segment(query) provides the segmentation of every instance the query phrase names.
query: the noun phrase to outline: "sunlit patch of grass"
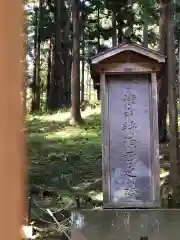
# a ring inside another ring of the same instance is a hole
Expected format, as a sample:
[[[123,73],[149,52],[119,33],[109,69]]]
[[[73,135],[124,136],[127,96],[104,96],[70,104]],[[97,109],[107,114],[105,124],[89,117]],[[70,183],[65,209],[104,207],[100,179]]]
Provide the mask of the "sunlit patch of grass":
[[[85,182],[88,187],[95,180],[92,180],[101,178],[101,151],[100,118],[100,107],[98,106],[92,109],[88,107],[82,114],[83,119],[85,119],[85,123],[81,126],[73,126],[69,125],[70,111],[53,114],[28,116],[27,122],[28,128],[28,147],[30,163],[29,170],[29,174],[30,184],[31,184],[47,188],[51,187],[61,192],[61,195],[64,195],[63,191],[70,191],[71,198],[73,197],[72,192],[78,190],[86,191]],[[100,191],[94,187],[93,191]]]
[[[91,191],[90,193],[89,191],[89,195],[93,198],[92,199],[99,201],[103,201],[103,193],[102,192],[98,193],[95,191]]]
[[[83,112],[82,115],[83,118],[86,119],[90,116],[93,115],[100,115],[101,109],[100,111],[100,107],[97,107],[93,109],[89,107],[86,109],[87,110]]]
[[[169,171],[164,169],[161,169],[160,174],[160,178],[163,178],[169,176]]]
[[[58,112],[54,114],[50,114],[38,115],[30,115],[28,116],[28,120],[36,120],[36,119],[41,121],[44,122],[63,122],[67,121],[70,117],[70,112],[68,111],[66,112]]]
[[[69,125],[70,111],[53,114],[29,116],[27,122],[29,135],[28,136],[28,147],[30,163],[29,172],[30,183],[47,188],[51,187],[60,193],[66,200],[67,192],[69,193],[67,202],[69,199],[73,199],[73,195],[72,191],[82,191],[89,194],[98,199],[101,199],[102,184],[101,177],[101,135],[100,112],[100,107],[98,106],[93,109],[89,107],[82,113],[82,117],[85,119],[85,123],[81,126],[73,126]],[[162,166],[160,177],[167,176],[169,171]]]
[[[27,118],[28,121],[39,120],[43,122],[65,122],[69,120],[71,116],[70,110],[66,110],[68,111],[60,111],[54,114],[50,114],[36,115],[28,115]],[[89,116],[94,115],[99,115],[100,113],[100,108],[98,105],[97,107],[92,109],[91,107],[87,107],[86,110],[81,113],[83,119],[87,119]]]
[[[69,128],[65,128],[64,130],[59,131],[47,134],[45,137],[47,138],[45,139],[63,139],[72,138],[77,136],[80,137],[85,137],[87,141],[87,138],[96,137],[97,137],[98,132],[97,134],[97,132],[92,130],[93,131],[87,131],[83,129],[78,128],[74,128],[70,127]]]

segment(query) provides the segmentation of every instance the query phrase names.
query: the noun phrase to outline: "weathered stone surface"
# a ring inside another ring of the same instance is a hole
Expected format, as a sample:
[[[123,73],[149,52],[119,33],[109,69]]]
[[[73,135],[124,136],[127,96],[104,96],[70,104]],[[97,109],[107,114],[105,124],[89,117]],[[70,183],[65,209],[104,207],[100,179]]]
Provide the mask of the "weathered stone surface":
[[[138,76],[140,75],[135,75],[125,76],[117,75],[108,77],[108,93],[109,103],[107,107],[109,114],[109,129],[105,129],[109,132],[109,173],[108,177],[109,195],[110,203],[116,207],[152,207],[156,201],[154,191],[156,183],[153,178],[154,174],[153,156],[151,142],[152,136],[151,107],[151,86],[148,75]]]
[[[81,211],[72,213],[72,220],[73,224],[72,229],[72,240],[133,240],[147,239],[150,240],[180,240],[180,210],[165,210],[161,209],[143,210],[117,210],[97,210],[96,211],[86,210]]]

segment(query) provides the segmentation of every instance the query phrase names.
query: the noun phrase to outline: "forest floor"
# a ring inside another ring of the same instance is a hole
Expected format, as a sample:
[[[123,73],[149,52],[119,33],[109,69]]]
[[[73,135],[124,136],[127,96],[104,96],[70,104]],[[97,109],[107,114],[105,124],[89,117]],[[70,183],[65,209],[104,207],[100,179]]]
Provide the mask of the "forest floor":
[[[65,209],[77,207],[77,196],[80,196],[81,207],[86,208],[90,208],[102,202],[101,160],[101,133],[100,106],[91,106],[82,112],[82,116],[85,121],[84,125],[80,126],[73,126],[69,125],[70,111],[62,112],[50,115],[50,114],[28,116],[27,122],[28,126],[28,141],[29,165],[29,184],[32,190],[34,188],[41,189],[40,192],[46,190],[52,191],[58,195],[55,202],[51,198],[51,201],[43,201],[42,196],[39,194],[32,198],[36,200],[32,209],[32,219],[38,219],[44,223],[52,222],[52,220],[45,211],[48,208],[55,212]],[[165,176],[168,175],[169,162],[168,161],[167,146],[160,147],[161,155],[161,174]]]
[[[55,202],[51,201],[43,200],[40,193],[33,197],[33,201],[31,215],[31,219],[40,221],[45,224],[52,221],[51,217],[44,211],[48,208],[57,213],[62,209],[77,208],[77,197],[79,196],[78,202],[80,202],[82,208],[92,208],[96,202],[101,205],[102,201],[101,161],[101,135],[100,110],[99,106],[90,106],[82,114],[85,123],[81,126],[72,126],[69,124],[70,112],[62,112],[50,115],[51,114],[28,116],[27,122],[28,126],[28,143],[29,165],[29,184],[31,190],[38,189],[52,191],[58,195]]]
[[[100,108],[97,107],[93,109],[89,108],[84,112],[82,114],[83,119],[85,120],[85,124],[81,126],[73,126],[69,125],[70,112],[58,113],[53,115],[29,116],[28,119],[28,148],[30,164],[29,167],[29,177],[30,185],[46,189],[51,189],[62,194],[73,189],[78,192],[85,189],[90,190],[90,186],[96,183],[96,191],[101,191],[101,185],[96,182],[100,182],[101,176],[101,157]]]

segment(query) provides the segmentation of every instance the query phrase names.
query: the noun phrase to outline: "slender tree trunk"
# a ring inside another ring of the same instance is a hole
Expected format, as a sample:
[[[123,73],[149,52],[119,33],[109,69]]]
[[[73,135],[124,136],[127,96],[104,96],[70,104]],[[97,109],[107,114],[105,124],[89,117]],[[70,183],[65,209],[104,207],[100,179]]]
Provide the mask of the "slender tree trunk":
[[[72,12],[73,32],[73,59],[71,73],[71,87],[72,99],[71,118],[71,124],[78,124],[82,123],[82,120],[80,110],[80,48],[79,21],[79,0],[73,0],[72,5]]]
[[[168,80],[167,75],[168,77],[167,66],[167,62],[166,62],[162,73],[160,81],[159,94],[159,102],[158,107],[159,117],[158,122],[159,120],[159,138],[160,142],[166,142],[167,140],[167,120],[166,122],[167,115],[167,107],[168,99],[167,101],[168,95]],[[159,46],[160,52],[162,52],[166,57],[167,53],[167,37],[168,39],[167,30],[168,23],[167,20],[167,6],[168,0],[161,0],[160,7],[161,7],[160,18],[160,35]]]
[[[68,78],[67,87],[67,99],[68,107],[71,107],[71,75],[72,61],[72,56],[69,52],[67,64],[67,74]]]
[[[116,13],[112,12],[112,43],[113,47],[117,45],[117,31],[116,26],[117,28],[116,23]]]
[[[65,108],[67,108],[71,106],[71,54],[70,52],[72,48],[70,39],[71,33],[71,17],[70,6],[67,6],[65,2],[65,0],[61,0],[61,13],[60,11],[61,19],[61,26],[63,27],[61,31],[62,33],[62,49],[61,47],[62,54],[63,66],[62,70],[63,80],[63,90],[62,94],[63,104]]]
[[[52,41],[50,37],[49,41],[48,56],[47,63],[48,61],[48,67],[47,80],[46,95],[46,106],[48,106],[48,102],[50,90],[51,82],[51,77],[52,61]]]
[[[49,96],[48,104],[48,108],[53,111],[57,110],[64,107],[63,100],[64,89],[63,68],[62,48],[62,39],[61,28],[62,30],[60,14],[61,13],[62,1],[60,0],[55,0],[55,15],[54,13],[55,19],[55,38],[53,52],[53,58],[52,71],[51,86]]]
[[[100,38],[101,35],[100,30],[100,10],[98,6],[98,9],[97,12],[98,10],[97,15],[97,25],[98,39],[97,49],[98,53],[101,51]]]
[[[80,32],[81,37],[82,41],[82,45],[81,46],[82,50],[81,65],[81,103],[85,102],[84,101],[84,83],[85,85],[84,81],[85,75],[84,77],[85,65],[85,33],[84,31],[86,19],[87,16],[85,11],[83,11],[81,17]],[[83,4],[85,4],[84,1]]]
[[[83,33],[82,40],[82,58],[81,73],[82,71],[81,76],[81,103],[85,102],[84,101],[84,78],[85,64],[85,40],[84,35]]]
[[[40,110],[41,96],[41,75],[40,77],[41,69],[40,59],[41,55],[41,23],[42,19],[41,15],[42,15],[43,4],[44,0],[39,0],[39,8],[38,25],[38,29],[37,27],[38,35],[37,52],[37,80],[36,78],[37,82],[36,97],[37,97],[36,102],[37,100],[37,108],[38,112]]]
[[[117,24],[118,34],[118,44],[120,44],[122,42],[123,38],[123,27],[124,23],[120,15],[118,18]]]
[[[38,34],[37,30],[38,20],[38,8],[36,8],[34,9],[35,13],[35,22],[34,39],[34,59],[33,70],[33,74],[32,91],[32,96],[31,111],[34,112],[37,110],[36,96],[37,80],[37,54],[38,56],[37,49]]]
[[[176,86],[176,66],[175,51],[174,40],[175,42],[174,35],[173,14],[173,6],[174,4],[172,0],[169,0],[167,8],[168,35],[168,41],[167,39],[168,47],[167,53],[168,59],[167,65],[168,67],[168,91],[169,113],[169,132],[170,142],[169,146],[170,166],[170,183],[172,190],[172,195],[173,207],[177,207],[177,203],[176,200],[178,187],[180,186],[180,178],[179,163],[178,148],[179,150],[178,141],[178,126],[177,107]]]
[[[63,0],[65,19],[65,27],[63,33],[63,47],[62,52],[63,50],[63,55],[64,69],[63,67],[64,73],[64,104],[67,108],[71,106],[71,56],[70,52],[71,46],[70,46],[71,22],[71,18],[69,9],[66,7],[64,2]]]
[[[144,47],[148,48],[148,17],[147,12],[144,8],[143,11],[143,18],[144,22],[143,27],[143,39],[144,45],[143,43]]]

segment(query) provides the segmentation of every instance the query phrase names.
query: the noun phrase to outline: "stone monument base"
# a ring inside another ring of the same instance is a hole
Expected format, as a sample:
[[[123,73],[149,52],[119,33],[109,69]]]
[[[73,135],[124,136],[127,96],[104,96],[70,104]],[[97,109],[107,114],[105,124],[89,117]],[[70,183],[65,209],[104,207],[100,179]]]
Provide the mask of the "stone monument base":
[[[180,240],[180,210],[176,209],[130,209],[122,209],[124,210],[117,209],[109,210],[86,210],[76,211],[72,212],[72,240],[172,240]]]

